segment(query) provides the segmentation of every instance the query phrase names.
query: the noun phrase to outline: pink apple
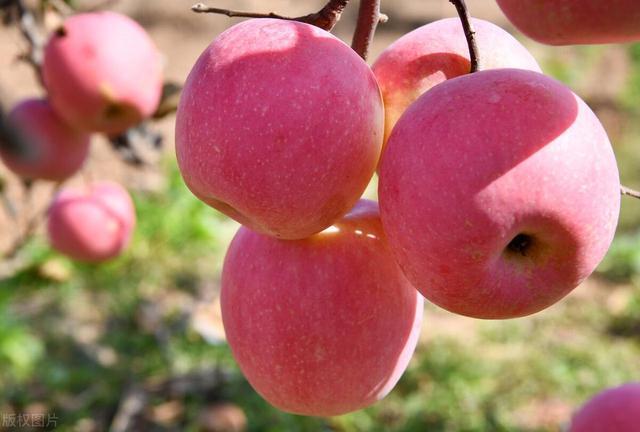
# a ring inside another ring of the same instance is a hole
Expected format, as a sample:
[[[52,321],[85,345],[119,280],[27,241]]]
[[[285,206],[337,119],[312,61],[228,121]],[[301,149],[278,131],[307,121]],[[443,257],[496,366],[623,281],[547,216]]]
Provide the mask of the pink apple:
[[[53,33],[46,47],[43,68],[43,77],[53,107],[68,123],[81,130],[115,133],[119,133],[148,117],[155,111],[160,99],[162,88],[161,58],[157,49],[143,28],[128,17],[113,12],[80,13],[67,19],[59,30]]]
[[[636,383],[630,383],[614,388],[608,389],[598,394],[586,403],[575,415],[572,420],[569,432],[637,432],[640,428],[640,382]]]
[[[382,142],[383,126],[383,104],[375,78],[366,63],[344,43],[329,33],[316,27],[298,22],[266,19],[244,21],[221,34],[202,54],[187,79],[179,106],[176,127],[176,147],[179,166],[187,186],[201,200],[256,231],[287,239],[303,238],[323,230],[351,208],[364,191],[377,165]]]
[[[481,318],[511,318],[535,313],[555,303],[567,294],[593,271],[608,249],[616,229],[620,202],[619,176],[615,158],[605,130],[586,104],[562,84],[539,73],[515,69],[497,69],[479,72],[450,80],[435,87],[420,98],[407,110],[394,129],[381,162],[379,192],[382,219],[389,243],[409,280],[431,301],[454,313]]]
[[[14,152],[4,149],[0,152],[0,156],[10,170],[22,178],[36,180],[62,181],[74,175],[83,165],[88,155],[90,140],[90,136],[72,129],[63,122],[53,110],[47,101],[38,99],[28,99],[15,106],[9,114],[7,120],[16,132],[20,148]]]
[[[249,382],[266,400],[281,410],[304,415],[325,416],[338,415],[365,407],[384,397],[394,386],[405,369],[416,345],[422,318],[423,299],[405,278],[388,250],[376,203],[361,201],[353,211],[322,232],[303,240],[287,241],[259,234],[242,227],[230,246],[223,269],[221,298],[223,322],[232,352]]]
[[[448,79],[470,73],[469,51],[460,20],[456,17],[436,21],[423,26],[403,36],[387,48],[380,56],[372,67],[381,89],[385,106],[385,142],[402,113],[421,95],[436,85]],[[511,67],[531,70],[540,72],[540,67],[525,47],[524,47],[508,33],[499,27],[484,20],[472,19],[481,60],[480,70]]]
[[[552,45],[595,44],[640,41],[640,2],[635,0],[497,0],[498,4],[509,20],[521,31],[526,35],[539,42]]]
[[[57,195],[50,207],[48,215],[47,228],[50,243],[54,249],[78,261],[91,262],[102,262],[118,256],[128,246],[135,223],[135,210],[131,199],[127,191],[118,184],[110,182],[102,182],[91,185],[88,189],[65,189]]]

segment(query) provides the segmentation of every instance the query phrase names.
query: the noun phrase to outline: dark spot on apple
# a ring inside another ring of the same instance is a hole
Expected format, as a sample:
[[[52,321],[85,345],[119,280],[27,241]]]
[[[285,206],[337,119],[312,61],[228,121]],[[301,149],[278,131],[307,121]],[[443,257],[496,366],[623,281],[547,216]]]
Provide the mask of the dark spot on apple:
[[[105,109],[104,114],[107,119],[113,119],[118,118],[122,116],[126,113],[125,107],[121,104],[116,103],[112,103],[107,105]]]
[[[527,256],[527,253],[531,251],[534,242],[533,237],[527,234],[521,233],[515,236],[509,243],[507,246],[507,248],[510,252],[519,254],[523,256]]]
[[[54,33],[57,37],[66,37],[68,33],[66,28],[63,26],[61,26],[57,28]]]

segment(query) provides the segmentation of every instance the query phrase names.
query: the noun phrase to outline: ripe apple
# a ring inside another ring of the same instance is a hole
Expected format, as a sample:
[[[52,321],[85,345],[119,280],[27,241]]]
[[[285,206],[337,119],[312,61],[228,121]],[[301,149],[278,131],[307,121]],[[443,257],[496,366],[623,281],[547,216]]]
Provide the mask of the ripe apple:
[[[71,188],[64,189],[55,198],[51,205],[48,213],[47,230],[50,242],[54,249],[78,261],[97,263],[111,259],[119,255],[128,246],[135,223],[135,210],[131,199],[127,191],[118,184],[110,182],[98,182],[83,190]]]
[[[625,384],[621,386],[605,390],[591,399],[576,413],[572,420],[569,432],[638,432],[640,424],[640,382]]]
[[[144,29],[130,18],[113,12],[80,13],[68,18],[58,30],[52,34],[46,46],[42,74],[53,107],[69,124],[81,130],[111,133],[119,133],[148,117],[155,111],[160,99],[162,88],[161,58],[157,49]]]
[[[405,35],[389,46],[379,57],[372,67],[381,89],[385,106],[385,143],[392,129],[404,111],[421,95],[436,85],[448,79],[470,73],[469,49],[459,18],[450,18],[436,21],[423,26]],[[481,57],[480,70],[513,67],[541,72],[540,67],[527,49],[503,29],[489,22],[478,19],[471,19],[476,32],[476,40]]]
[[[287,241],[256,233],[244,227],[240,228],[228,251],[223,268],[221,298],[223,322],[232,352],[245,376],[257,392],[278,409],[298,414],[320,416],[338,415],[365,407],[384,397],[394,386],[404,371],[416,345],[422,318],[423,299],[406,279],[389,251],[379,218],[377,204],[361,200],[351,212],[322,232],[302,240]]]
[[[496,0],[499,6],[513,25],[526,35],[539,42],[552,45],[595,44],[628,42],[640,40],[640,3],[636,0],[561,0]]]
[[[178,163],[186,184],[198,198],[255,231],[287,239],[305,238],[324,229],[349,210],[361,196],[376,168],[382,143],[383,125],[383,106],[378,85],[369,67],[351,48],[325,30],[303,23],[270,19],[256,19],[243,22],[225,31],[201,55],[187,79],[179,106],[176,123],[176,147]]]
[[[74,175],[83,165],[88,155],[90,140],[89,135],[72,129],[63,122],[53,110],[47,100],[33,99],[28,99],[15,106],[9,114],[7,120],[15,132],[19,148],[11,149],[0,148],[0,156],[10,170],[22,178],[36,180],[62,181]]]
[[[479,72],[446,81],[426,93],[409,108],[394,128],[381,162],[379,192],[382,221],[391,247],[409,280],[431,301],[454,313],[481,318],[511,318],[535,313],[555,303],[567,294],[592,272],[607,251],[616,229],[620,202],[619,176],[615,158],[605,130],[586,104],[561,83],[536,72],[514,69],[498,69]]]

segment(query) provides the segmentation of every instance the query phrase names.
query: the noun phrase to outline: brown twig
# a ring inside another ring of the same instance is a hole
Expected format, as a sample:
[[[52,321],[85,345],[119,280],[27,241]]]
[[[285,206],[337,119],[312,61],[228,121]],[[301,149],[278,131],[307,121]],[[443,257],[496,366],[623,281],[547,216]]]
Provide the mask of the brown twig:
[[[456,8],[463,27],[465,36],[469,49],[471,66],[470,73],[478,71],[480,61],[478,49],[475,37],[475,31],[473,27],[465,0],[449,0]]]
[[[40,78],[40,71],[44,56],[44,46],[46,41],[44,37],[41,33],[34,15],[32,11],[25,5],[23,0],[14,0],[18,15],[18,23],[21,32],[29,44],[29,51],[27,56],[27,60],[35,68]]]
[[[358,19],[352,42],[352,49],[357,53],[366,61],[369,51],[377,26],[381,22],[386,22],[388,16],[380,14],[380,0],[361,0],[359,6]]]
[[[209,7],[201,3],[196,4],[190,9],[197,13],[211,13],[225,15],[229,17],[260,18],[269,18],[302,22],[313,25],[328,31],[332,30],[338,21],[344,9],[350,0],[329,0],[329,2],[318,12],[298,17],[286,17],[272,12],[266,13],[260,13],[237,11],[221,8]]]
[[[352,42],[352,49],[357,53],[365,60],[368,58],[369,50],[375,34],[378,24],[388,22],[388,16],[384,14],[380,13],[380,0],[361,0],[358,15],[358,19]]]
[[[621,194],[625,196],[629,196],[635,198],[640,199],[640,191],[635,190],[630,188],[623,185],[621,185]]]
[[[93,12],[98,11],[112,7],[116,5],[120,0],[96,0],[94,3],[83,7],[79,10],[82,12]]]
[[[2,177],[0,177],[0,201],[2,201],[2,205],[7,215],[13,220],[17,220],[18,214],[15,205],[6,192],[6,180]]]
[[[44,219],[48,211],[48,207],[45,207],[43,210],[30,217],[24,230],[20,233],[18,235],[14,241],[0,258],[0,260],[10,260],[16,257],[17,255],[28,242],[33,235],[40,224]],[[32,187],[30,186],[25,186],[25,190],[27,205],[31,199]],[[59,191],[62,185],[62,182],[56,184],[52,191],[51,195],[52,199]]]
[[[114,417],[109,430],[113,432],[124,432],[133,430],[133,424],[138,416],[142,413],[149,401],[150,395],[141,387],[132,385],[125,393],[120,402],[115,416]]]
[[[139,167],[150,165],[150,153],[156,153],[163,148],[164,141],[163,136],[150,128],[148,122],[143,122],[128,129],[121,134],[109,138],[111,146],[118,154],[123,161],[131,165]]]
[[[48,4],[50,4],[61,16],[65,17],[71,15],[76,12],[74,8],[70,6],[62,0],[47,0]]]
[[[220,391],[234,376],[231,371],[217,367],[213,369],[206,369],[181,375],[175,375],[159,382],[149,382],[138,384],[131,380],[119,404],[117,411],[114,416],[109,430],[113,432],[123,432],[131,430],[136,421],[142,414],[154,397],[160,396],[165,397],[169,396],[177,398],[195,394],[202,394]]]

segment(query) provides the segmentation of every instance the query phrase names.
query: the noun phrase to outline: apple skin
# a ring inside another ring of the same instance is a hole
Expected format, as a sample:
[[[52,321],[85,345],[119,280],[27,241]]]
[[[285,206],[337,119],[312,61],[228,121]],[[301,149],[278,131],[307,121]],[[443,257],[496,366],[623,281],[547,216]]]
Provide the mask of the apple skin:
[[[514,69],[498,69],[479,72],[449,80],[426,93],[408,109],[395,127],[381,161],[379,188],[381,216],[390,246],[408,278],[426,298],[449,311],[477,318],[498,319],[520,317],[540,311],[560,300],[592,272],[608,250],[616,229],[620,202],[619,176],[615,158],[605,130],[588,106],[561,83],[536,72]]]
[[[185,183],[199,199],[255,231],[286,239],[300,239],[321,231],[347,212],[361,196],[376,168],[382,144],[383,126],[383,103],[376,80],[368,65],[344,43],[326,31],[304,23],[269,19],[256,19],[243,22],[222,33],[201,55],[187,79],[179,105],[176,123],[176,149],[179,166]]]
[[[436,85],[449,79],[470,73],[470,61],[469,50],[459,18],[448,18],[429,23],[403,36],[383,51],[372,67],[381,89],[385,106],[385,142],[387,141],[392,129],[404,111],[421,95]],[[541,72],[539,65],[526,48],[503,29],[487,21],[476,19],[471,20],[476,32],[475,36],[480,54],[480,70],[500,68],[519,68]]]
[[[111,12],[80,13],[66,19],[61,28],[52,34],[46,46],[42,71],[44,83],[53,107],[72,126],[80,130],[102,132],[110,134],[120,133],[153,114],[159,103],[162,90],[162,66],[159,52],[146,32],[138,23],[123,15]]]
[[[48,211],[47,230],[50,243],[54,249],[78,261],[93,263],[97,263],[109,260],[118,256],[128,246],[136,222],[135,209],[129,194],[122,186],[111,182],[100,182],[92,185],[86,190],[67,188],[61,191],[54,199]]]
[[[60,182],[72,176],[81,169],[88,155],[90,144],[90,135],[75,131],[65,124],[54,111],[46,100],[34,99],[29,99],[21,102],[12,109],[7,118],[8,122],[13,128],[19,140],[21,147],[17,153],[11,153],[3,148],[0,152],[0,156],[8,168],[13,172],[24,179],[53,181]]]
[[[394,260],[387,246],[376,203],[361,200],[353,211],[322,232],[303,240],[287,241],[256,233],[244,227],[240,228],[227,253],[223,270],[221,299],[223,323],[232,352],[242,371],[255,390],[273,405],[281,410],[302,415],[323,416],[339,415],[365,407],[384,397],[394,386],[406,368],[416,345],[422,321],[423,299],[406,279]]]
[[[573,417],[569,432],[638,432],[640,413],[640,382],[626,384],[600,392],[585,404]]]
[[[636,0],[526,0],[496,0],[503,12],[515,27],[527,36],[541,43],[553,45],[598,44],[631,42],[640,40],[640,3]]]

